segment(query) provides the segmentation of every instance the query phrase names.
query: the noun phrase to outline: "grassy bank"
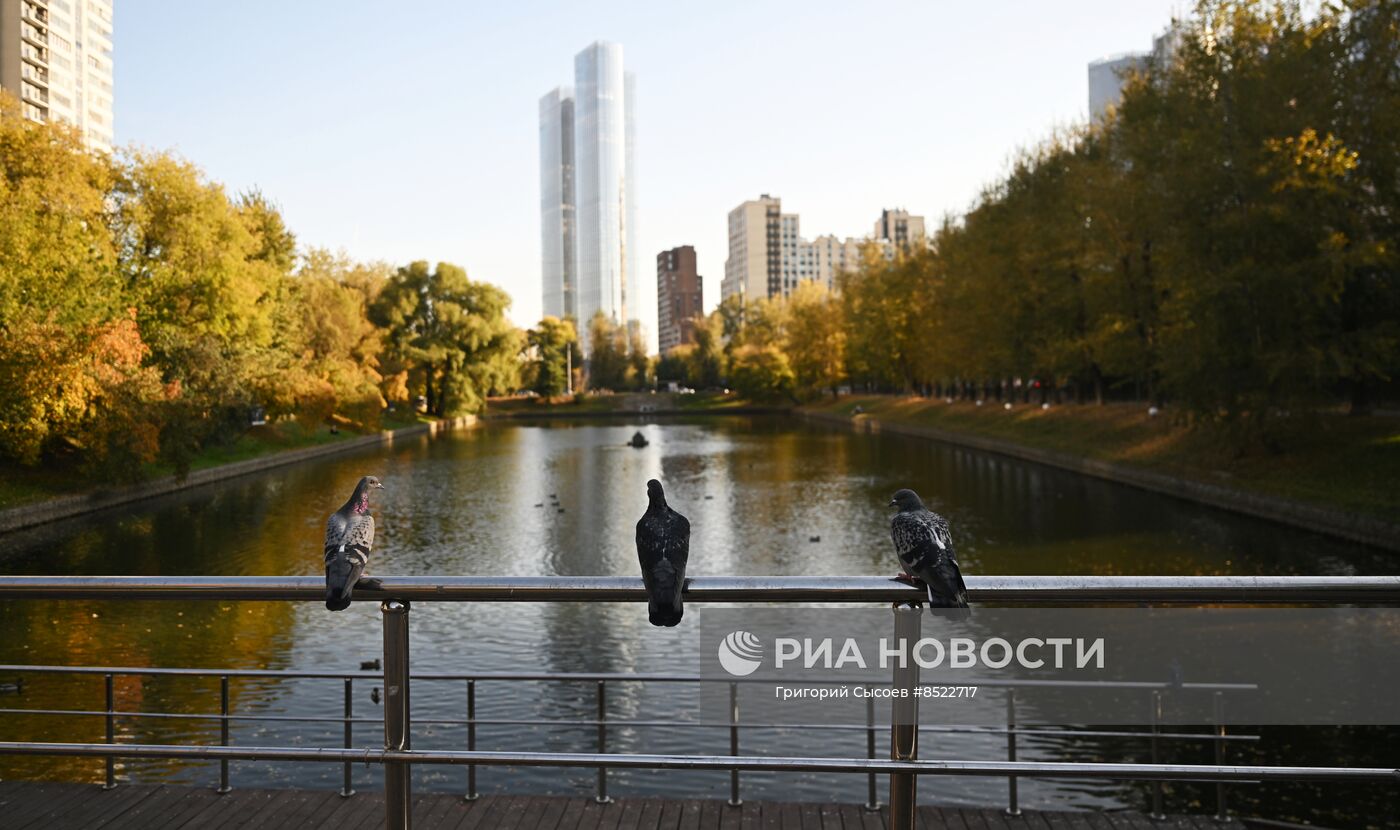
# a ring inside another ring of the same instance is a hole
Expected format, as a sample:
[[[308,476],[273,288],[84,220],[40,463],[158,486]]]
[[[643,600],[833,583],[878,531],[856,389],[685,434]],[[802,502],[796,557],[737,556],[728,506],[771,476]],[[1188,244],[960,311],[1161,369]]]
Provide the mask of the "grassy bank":
[[[205,449],[191,462],[191,472],[268,455],[275,453],[318,446],[354,438],[366,433],[345,429],[333,434],[325,425],[310,430],[292,420],[250,428],[236,440],[228,444]],[[0,510],[57,497],[93,491],[100,488],[77,467],[59,462],[49,462],[33,468],[10,464],[0,464]],[[391,430],[435,420],[414,414],[396,413],[385,418],[380,429]],[[174,469],[154,463],[143,470],[143,477],[148,480],[172,474]]]
[[[979,408],[972,403],[885,396],[850,396],[811,405],[806,409],[849,416],[858,411],[887,423],[904,423],[1013,442],[1028,447],[1139,467],[1183,478],[1390,520],[1400,517],[1400,417],[1350,417],[1337,413],[1301,420],[1284,438],[1282,451],[1272,452],[1261,448],[1241,453],[1208,431],[1190,429],[1173,422],[1169,412],[1150,418],[1144,405],[1061,406],[1043,410],[1037,405],[1016,405],[1009,411],[992,401]]]

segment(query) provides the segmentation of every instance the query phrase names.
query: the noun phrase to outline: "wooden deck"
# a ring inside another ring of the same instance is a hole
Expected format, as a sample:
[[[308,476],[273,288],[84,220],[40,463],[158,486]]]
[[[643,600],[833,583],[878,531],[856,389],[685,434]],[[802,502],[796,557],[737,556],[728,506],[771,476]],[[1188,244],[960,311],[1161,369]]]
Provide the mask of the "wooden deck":
[[[123,785],[106,792],[94,784],[0,781],[0,828],[7,830],[120,830],[237,829],[282,830],[370,830],[384,825],[383,793],[362,793],[345,799],[330,791],[237,789],[222,796],[207,788],[161,785]],[[598,805],[588,797],[488,796],[466,803],[461,796],[428,794],[415,798],[414,827],[418,830],[734,830],[872,830],[885,827],[886,815],[845,804],[751,802],[732,809],[722,801],[625,798],[609,805]],[[1014,819],[995,809],[963,809],[923,806],[917,810],[924,830],[1244,830],[1240,822],[1218,823],[1206,816],[1174,816],[1153,823],[1140,813],[1027,812]]]

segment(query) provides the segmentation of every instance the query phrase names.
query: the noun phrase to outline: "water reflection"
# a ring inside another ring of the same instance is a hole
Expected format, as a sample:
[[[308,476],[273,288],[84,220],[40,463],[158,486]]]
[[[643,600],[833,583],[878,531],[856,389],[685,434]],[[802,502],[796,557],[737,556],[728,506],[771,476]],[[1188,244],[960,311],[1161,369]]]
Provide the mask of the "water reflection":
[[[643,424],[649,448],[625,447],[637,423],[503,424],[292,467],[0,539],[0,569],[11,574],[319,574],[322,524],[364,473],[384,479],[372,572],[403,574],[634,574],[633,525],[646,506],[645,480],[662,478],[670,501],[692,521],[691,574],[893,574],[885,503],[896,488],[910,485],[950,519],[966,572],[989,574],[1360,574],[1392,572],[1393,566],[1377,551],[1018,461],[912,438],[864,434],[784,420],[735,418]],[[365,602],[333,616],[315,603],[186,603],[0,602],[0,662],[353,670],[380,651],[378,610]],[[412,612],[414,667],[421,671],[695,671],[695,626],[653,630],[637,606],[594,604],[423,604]],[[479,717],[533,721],[594,717],[593,684],[483,684],[478,690]],[[339,715],[340,681],[233,681],[234,710],[244,713]],[[217,680],[122,677],[115,690],[121,710],[216,712]],[[687,686],[628,683],[608,687],[610,718],[698,717],[698,693]],[[1023,781],[1025,806],[1118,806],[1141,803],[1142,787],[1106,783]],[[725,730],[618,728],[609,732],[613,748],[625,751],[728,752]],[[479,730],[481,747],[574,750],[593,747],[592,727],[488,725]],[[0,706],[102,708],[102,678],[35,677],[21,698],[0,696]],[[746,775],[745,796],[864,799],[864,779]],[[613,792],[726,796],[727,774],[616,773]],[[744,735],[744,750],[759,753],[864,753],[863,733],[753,734]],[[590,785],[592,773],[494,769],[479,773],[484,791],[575,792]],[[101,737],[102,719],[0,716],[0,738],[89,740]],[[1130,758],[1142,746],[1038,735],[1023,739],[1021,757],[1102,760]],[[339,744],[339,725],[237,722],[234,743]],[[236,784],[336,786],[340,769],[330,766],[234,764]],[[464,682],[420,683],[413,698],[418,719],[465,717]],[[214,740],[208,721],[121,721],[121,735],[136,741]],[[101,762],[0,758],[0,775],[98,779]],[[931,754],[993,759],[1005,757],[1000,736],[939,733],[923,742]],[[942,803],[991,803],[1005,795],[1002,780],[953,779],[920,786]],[[144,779],[208,783],[211,769],[159,761],[123,768]],[[462,748],[464,727],[424,724],[414,746]],[[423,786],[448,792],[465,786],[463,770],[420,770]],[[1346,745],[1357,762],[1381,753],[1382,741],[1364,737]],[[357,717],[380,717],[366,682],[354,694]],[[378,727],[366,723],[355,730],[361,746],[382,740]],[[356,786],[378,787],[378,770],[358,767]],[[1306,741],[1279,741],[1275,761]]]

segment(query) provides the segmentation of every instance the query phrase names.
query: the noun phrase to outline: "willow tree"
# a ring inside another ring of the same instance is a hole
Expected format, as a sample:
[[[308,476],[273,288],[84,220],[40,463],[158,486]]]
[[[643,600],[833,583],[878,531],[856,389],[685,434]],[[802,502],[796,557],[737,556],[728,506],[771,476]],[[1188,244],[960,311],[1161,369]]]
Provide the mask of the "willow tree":
[[[471,281],[462,267],[442,262],[431,270],[426,261],[416,261],[404,267],[386,282],[370,310],[370,319],[384,330],[385,351],[412,367],[408,381],[409,391],[424,396],[430,414],[452,416],[480,410],[487,395],[512,390],[519,380],[518,354],[523,346],[523,334],[505,319],[510,297],[493,285]]]

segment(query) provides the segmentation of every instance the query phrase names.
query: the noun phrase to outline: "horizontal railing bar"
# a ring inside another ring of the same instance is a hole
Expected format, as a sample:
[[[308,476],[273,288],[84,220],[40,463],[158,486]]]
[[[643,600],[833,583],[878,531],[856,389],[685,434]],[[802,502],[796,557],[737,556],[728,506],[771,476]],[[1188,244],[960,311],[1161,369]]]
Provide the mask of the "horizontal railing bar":
[[[754,683],[791,682],[785,679],[757,675],[743,678],[706,677],[698,674],[562,672],[558,673],[522,672],[433,673],[412,673],[413,681],[467,681],[584,682],[647,682]],[[165,675],[200,677],[263,677],[298,679],[359,679],[382,680],[382,673],[366,672],[311,672],[305,671],[72,666],[0,664],[0,672],[56,673],[60,674]],[[1080,688],[1164,690],[1171,689],[1210,691],[1254,691],[1258,684],[1154,681],[1097,681],[979,678],[958,678],[958,684],[1005,688]],[[886,679],[813,678],[801,680],[797,685],[823,685],[844,684],[870,686],[888,686],[892,682]],[[935,680],[923,685],[938,685]]]
[[[1249,766],[1015,761],[893,761],[859,758],[649,755],[641,754],[474,751],[395,751],[375,749],[191,746],[136,744],[28,743],[0,742],[0,755],[92,757],[154,757],[174,759],[245,760],[430,764],[470,764],[479,766],[582,767],[624,769],[679,769],[940,775],[1003,777],[1009,775],[1037,777],[1166,780],[1366,780],[1400,784],[1400,769],[1386,768]]]
[[[1331,603],[1400,601],[1400,576],[967,576],[968,593],[972,601],[1041,604],[1140,602],[1187,603]],[[0,576],[0,599],[157,599],[288,600],[323,601],[325,587],[321,576]],[[622,602],[644,601],[647,595],[638,577],[437,577],[379,576],[380,589],[357,589],[356,597],[368,602],[390,599],[425,601],[530,602],[553,601]],[[923,597],[921,590],[890,578],[867,576],[735,576],[690,578],[686,581],[685,598],[691,602],[883,602],[916,601]]]
[[[732,723],[728,721],[704,722],[661,720],[634,720],[609,718],[605,721],[589,719],[502,719],[478,718],[474,720],[414,717],[413,725],[450,726],[465,726],[473,723],[479,726],[536,726],[544,728],[571,727],[595,727],[605,722],[609,726],[630,727],[792,730],[868,731],[869,724]],[[127,711],[44,709],[0,709],[0,715],[19,714],[52,716],[107,717],[134,719],[157,719],[222,720],[236,721],[382,725],[382,718],[350,718],[327,716],[314,716],[200,713],[163,713]],[[1000,727],[919,725],[919,731],[935,733],[1004,735],[1011,731],[1019,735],[1090,737],[1152,738],[1154,734],[1147,732],[1020,728],[1013,730]],[[1258,735],[1233,734],[1221,736],[1211,733],[1158,733],[1155,737],[1162,740],[1231,741],[1259,741]]]

